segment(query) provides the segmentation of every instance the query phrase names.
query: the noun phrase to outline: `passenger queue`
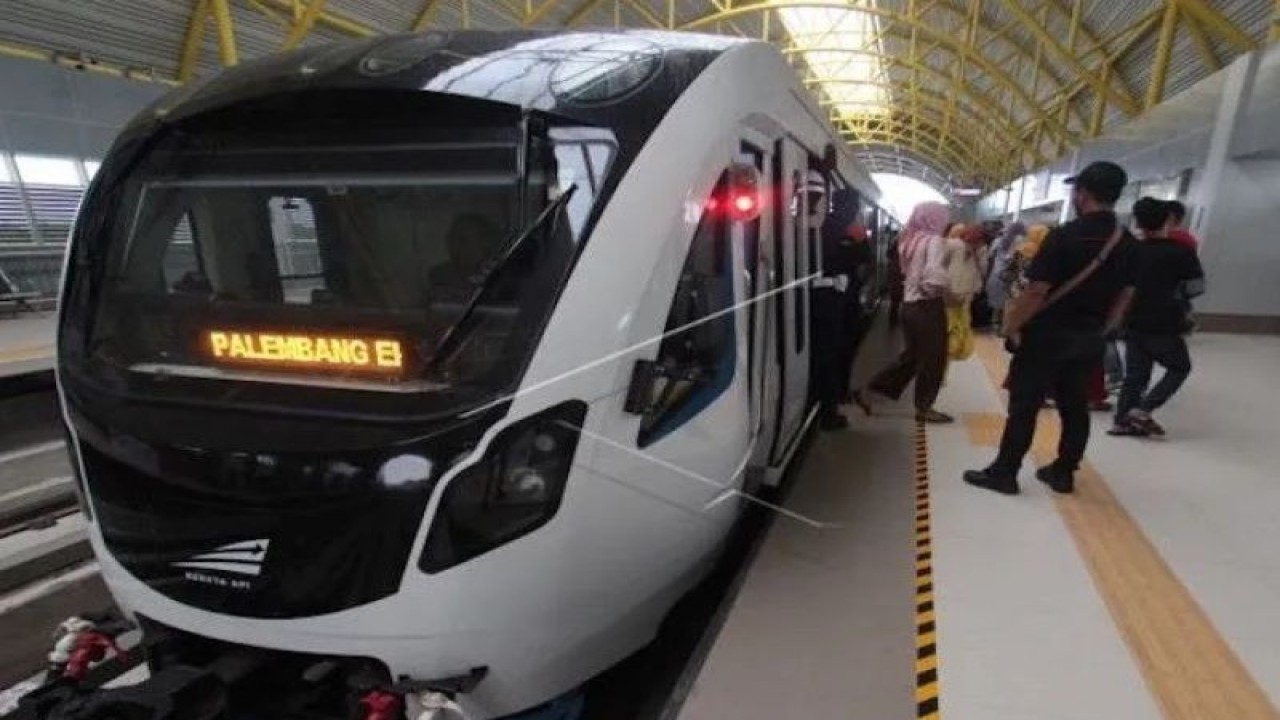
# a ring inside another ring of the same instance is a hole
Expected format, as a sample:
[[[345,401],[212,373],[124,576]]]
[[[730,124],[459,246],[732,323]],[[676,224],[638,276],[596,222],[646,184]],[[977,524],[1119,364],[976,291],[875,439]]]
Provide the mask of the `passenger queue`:
[[[927,423],[950,423],[954,418],[935,406],[949,362],[970,357],[975,332],[995,332],[1012,356],[1004,387],[1009,393],[1008,417],[997,455],[987,467],[964,473],[965,482],[1003,494],[1019,493],[1018,476],[1042,407],[1056,407],[1062,429],[1058,458],[1035,475],[1058,493],[1070,493],[1090,438],[1091,412],[1114,412],[1110,436],[1161,437],[1167,432],[1154,416],[1190,377],[1192,364],[1185,337],[1194,329],[1191,301],[1205,291],[1204,273],[1196,253],[1200,242],[1185,228],[1186,208],[1181,202],[1144,197],[1132,205],[1132,231],[1115,209],[1128,182],[1127,172],[1114,163],[1097,161],[1069,180],[1074,219],[1060,227],[991,224],[964,226],[951,222],[950,207],[940,203],[919,204],[899,237],[889,263],[901,285],[894,294],[890,320],[900,320],[905,341],[903,352],[847,398],[870,416],[881,400],[897,400],[914,380],[916,420]],[[1163,367],[1163,375],[1152,385],[1154,366]]]

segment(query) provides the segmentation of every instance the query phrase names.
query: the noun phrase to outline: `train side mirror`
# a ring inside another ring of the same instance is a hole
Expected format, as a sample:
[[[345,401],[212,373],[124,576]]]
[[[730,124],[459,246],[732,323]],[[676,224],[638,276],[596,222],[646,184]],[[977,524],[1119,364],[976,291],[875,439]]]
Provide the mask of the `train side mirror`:
[[[648,414],[658,405],[661,395],[665,372],[658,362],[650,360],[637,360],[634,365],[631,380],[624,403],[624,412],[641,416]]]

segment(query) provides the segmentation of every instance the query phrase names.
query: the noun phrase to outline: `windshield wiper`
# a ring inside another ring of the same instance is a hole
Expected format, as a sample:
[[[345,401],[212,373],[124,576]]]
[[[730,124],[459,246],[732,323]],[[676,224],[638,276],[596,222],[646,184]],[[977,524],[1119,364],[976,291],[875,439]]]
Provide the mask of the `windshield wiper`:
[[[474,313],[480,302],[488,293],[501,272],[528,239],[536,234],[550,218],[556,217],[567,204],[578,187],[577,183],[572,183],[557,197],[544,208],[528,225],[515,235],[502,251],[483,267],[473,278],[474,289],[468,298],[457,320],[445,331],[435,351],[427,362],[427,367],[433,367],[447,357],[460,336],[460,330]]]

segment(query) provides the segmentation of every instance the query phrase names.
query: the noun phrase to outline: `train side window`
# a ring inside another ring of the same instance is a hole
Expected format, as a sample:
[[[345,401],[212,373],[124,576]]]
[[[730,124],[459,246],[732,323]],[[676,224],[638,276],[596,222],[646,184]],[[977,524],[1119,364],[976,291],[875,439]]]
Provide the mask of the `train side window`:
[[[566,214],[575,238],[580,238],[603,180],[603,173],[607,167],[612,149],[609,145],[602,143],[574,142],[557,142],[555,149],[558,176],[557,183],[561,191],[575,184],[576,189],[566,208]]]
[[[638,440],[639,447],[647,446],[686,423],[711,404],[731,384],[736,364],[736,342],[733,312],[725,312],[734,305],[734,296],[728,220],[714,203],[704,208],[682,269],[666,324],[657,359],[664,372],[654,405],[642,418]],[[727,184],[727,172],[718,180],[712,198],[722,198]]]
[[[577,188],[566,208],[566,214],[575,238],[581,238],[596,198],[600,195],[609,168],[616,151],[616,145],[612,133],[606,130],[594,128],[551,128],[550,135],[553,142],[558,175],[557,182],[561,190],[575,184]]]
[[[757,275],[759,271],[762,218],[758,216],[749,222],[743,224],[742,244],[744,261],[745,297],[753,301],[763,290],[760,286]],[[755,343],[757,302],[748,302],[747,310],[748,378],[755,377]],[[742,141],[738,161],[753,165],[759,173],[764,176],[764,151],[751,143]]]

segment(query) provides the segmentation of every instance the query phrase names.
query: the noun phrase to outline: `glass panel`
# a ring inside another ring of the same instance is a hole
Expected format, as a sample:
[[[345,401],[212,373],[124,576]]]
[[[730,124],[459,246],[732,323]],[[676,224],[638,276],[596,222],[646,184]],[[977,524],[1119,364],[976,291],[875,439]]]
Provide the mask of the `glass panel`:
[[[384,152],[355,147],[238,154],[226,149],[211,157],[158,157],[130,184],[137,188],[136,210],[120,211],[121,237],[108,250],[119,270],[109,269],[94,342],[100,356],[123,368],[162,368],[164,372],[204,372],[201,368],[288,374],[290,382],[332,382],[337,374],[363,386],[371,379],[416,388],[490,387],[515,373],[541,324],[530,316],[549,307],[551,285],[560,279],[591,203],[589,186],[583,188],[583,205],[570,205],[568,222],[549,223],[505,263],[496,264],[530,217],[520,211],[521,194],[513,146],[477,146],[468,152],[457,143],[437,150],[430,145]],[[303,175],[279,172],[311,163],[317,155],[331,168],[347,161],[364,166],[362,172],[342,173],[319,168]],[[354,344],[395,348],[395,363],[377,367]],[[531,197],[552,197],[555,190],[535,181]],[[450,171],[470,152],[470,165]],[[490,283],[480,282],[493,269],[499,268]],[[188,176],[172,180],[178,167]],[[387,172],[375,170],[385,160]]]
[[[654,409],[642,418],[638,440],[641,447],[651,444],[690,420],[713,402],[731,383],[736,361],[735,319],[733,313],[723,312],[734,304],[732,260],[728,239],[728,222],[723,214],[709,208],[704,210],[691,244],[672,302],[657,360],[665,372]],[[722,176],[712,197],[722,198],[727,184],[727,176]],[[724,206],[723,199],[711,207]]]

